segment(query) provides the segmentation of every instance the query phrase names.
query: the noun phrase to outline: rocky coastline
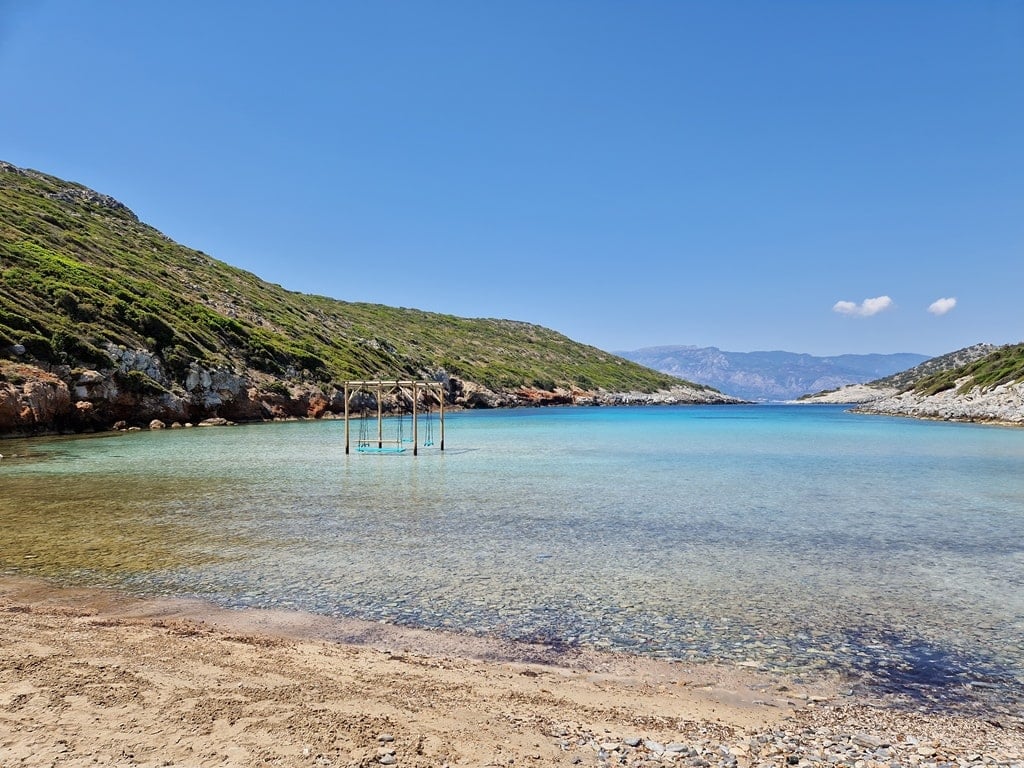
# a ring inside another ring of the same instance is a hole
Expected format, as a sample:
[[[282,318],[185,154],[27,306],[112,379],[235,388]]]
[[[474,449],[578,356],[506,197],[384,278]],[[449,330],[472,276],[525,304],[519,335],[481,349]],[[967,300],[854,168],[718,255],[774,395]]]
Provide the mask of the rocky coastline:
[[[850,405],[853,413],[881,415],[959,422],[995,424],[1009,426],[1024,426],[1024,382],[1014,382],[993,387],[966,387],[970,382],[970,376],[958,380],[955,387],[935,393],[928,394],[912,390],[901,391],[896,388],[867,384],[853,385],[793,401],[794,405],[823,404]]]
[[[1024,426],[1024,376],[1019,357],[1019,345],[1000,347],[982,342],[930,360],[912,369],[867,383],[850,385],[804,397],[794,402],[800,404],[841,404],[854,406],[851,412],[937,420]]]
[[[970,379],[960,379],[955,388],[927,395],[912,390],[883,396],[860,404],[852,411],[859,413],[899,416],[937,420],[1024,426],[1024,382],[1009,383],[986,389],[976,387],[961,391],[961,387]]]
[[[336,386],[304,381],[287,381],[250,370],[203,367],[193,361],[183,379],[171,377],[158,354],[109,345],[107,351],[113,366],[98,370],[34,364],[0,360],[0,436],[24,436],[202,424],[206,425],[277,420],[335,418],[344,413],[344,390]],[[499,391],[437,371],[423,377],[442,382],[446,408],[473,409],[555,406],[584,406],[737,403],[741,401],[710,389],[682,386],[652,393],[589,391],[579,389],[522,387]],[[393,396],[384,402],[384,409],[390,412],[402,407]],[[355,405],[376,408],[376,402]]]

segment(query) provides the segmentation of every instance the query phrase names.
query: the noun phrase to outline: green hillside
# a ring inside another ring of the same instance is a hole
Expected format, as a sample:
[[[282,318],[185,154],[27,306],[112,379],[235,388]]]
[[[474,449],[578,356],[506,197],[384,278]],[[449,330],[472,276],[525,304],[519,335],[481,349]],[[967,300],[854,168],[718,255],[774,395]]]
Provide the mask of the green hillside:
[[[0,162],[0,357],[13,357],[24,348],[18,359],[86,368],[110,367],[107,343],[157,352],[175,379],[184,377],[193,361],[208,367],[225,366],[259,372],[283,380],[328,384],[350,378],[432,375],[437,369],[496,390],[527,386],[550,390],[556,387],[650,392],[680,385],[681,381],[577,342],[544,327],[506,320],[472,319],[294,293],[173,241],[142,222],[121,203],[76,184]]]
[[[925,396],[952,389],[957,386],[958,380],[971,377],[959,385],[959,394],[965,394],[975,387],[989,388],[1004,384],[1024,381],[1024,343],[997,348],[985,356],[967,364],[948,370],[940,371],[913,382],[908,388]]]
[[[932,358],[912,368],[869,382],[869,386],[881,388],[894,388],[901,391],[914,389],[919,381],[928,378],[939,378],[944,374],[961,369],[999,349],[998,346],[986,343],[979,343],[974,345]]]

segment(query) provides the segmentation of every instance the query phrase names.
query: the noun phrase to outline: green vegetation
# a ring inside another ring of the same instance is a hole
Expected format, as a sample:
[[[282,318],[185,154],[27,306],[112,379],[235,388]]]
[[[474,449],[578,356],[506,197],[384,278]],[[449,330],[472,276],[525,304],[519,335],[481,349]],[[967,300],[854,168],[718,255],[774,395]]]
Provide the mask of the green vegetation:
[[[450,374],[500,390],[522,386],[599,388],[614,391],[656,391],[685,383],[535,325],[505,320],[465,318],[294,293],[175,242],[141,222],[125,206],[74,183],[0,163],[0,356],[19,343],[38,361],[89,367],[111,367],[107,343],[156,351],[176,378],[182,378],[191,362],[255,369],[285,380],[330,383],[349,378],[428,376],[442,367]],[[151,387],[153,382],[130,381],[132,388]]]
[[[940,374],[961,369],[998,349],[996,345],[980,343],[932,358],[912,368],[869,382],[868,386],[883,388],[895,388],[901,391],[913,390],[919,381],[926,378],[941,378]]]
[[[1018,381],[1024,381],[1024,343],[999,348],[987,355],[970,363],[953,369],[941,371],[917,380],[910,389],[925,396],[955,388],[958,380],[969,377],[958,389],[959,394],[965,394],[975,387],[987,388]]]

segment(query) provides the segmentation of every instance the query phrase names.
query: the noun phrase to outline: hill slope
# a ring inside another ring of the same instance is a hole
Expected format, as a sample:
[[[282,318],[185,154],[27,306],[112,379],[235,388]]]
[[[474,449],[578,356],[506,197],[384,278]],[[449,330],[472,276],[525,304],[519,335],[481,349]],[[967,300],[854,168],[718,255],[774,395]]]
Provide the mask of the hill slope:
[[[900,391],[863,404],[855,410],[862,412],[959,421],[996,422],[1011,424],[1024,424],[1024,343],[999,347],[979,358],[947,369],[936,370],[906,383]]]
[[[846,387],[801,398],[801,403],[835,403],[857,405],[856,412],[963,421],[1024,424],[1024,344],[1001,346],[977,344],[929,360],[908,370],[864,384]]]
[[[932,358],[912,367],[887,376],[860,384],[848,385],[832,390],[823,391],[801,397],[799,401],[803,403],[822,403],[859,404],[892,396],[902,391],[914,388],[917,382],[933,375],[957,370],[986,356],[999,349],[996,345],[981,343]]]
[[[926,356],[912,353],[863,355],[844,355],[823,357],[780,351],[764,351],[744,353],[722,351],[714,347],[662,346],[617,353],[624,357],[659,371],[714,387],[729,394],[748,400],[790,400],[805,394],[867,381],[902,370],[927,360]]]
[[[336,383],[351,378],[435,377],[448,382],[451,401],[471,406],[572,401],[574,391],[607,400],[607,393],[677,390],[681,399],[718,399],[717,395],[572,340],[540,326],[506,320],[472,319],[294,293],[175,242],[141,221],[122,203],[75,183],[0,162],[0,357],[12,361],[0,365],[0,426],[86,428],[109,426],[109,419],[124,418],[138,423],[152,417],[192,419],[210,415],[238,418],[317,414],[340,408]],[[12,415],[13,410],[33,409],[31,395],[59,400],[34,415]],[[36,382],[32,369],[48,371]]]

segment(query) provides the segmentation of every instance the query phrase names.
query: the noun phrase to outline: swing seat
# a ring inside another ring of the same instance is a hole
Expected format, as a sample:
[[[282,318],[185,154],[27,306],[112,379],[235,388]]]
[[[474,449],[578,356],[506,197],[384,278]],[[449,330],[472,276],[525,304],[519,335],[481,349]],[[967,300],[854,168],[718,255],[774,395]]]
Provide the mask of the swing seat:
[[[401,453],[407,450],[402,446],[383,446],[379,447],[375,446],[365,446],[361,445],[356,447],[357,453],[373,453],[378,454]]]

